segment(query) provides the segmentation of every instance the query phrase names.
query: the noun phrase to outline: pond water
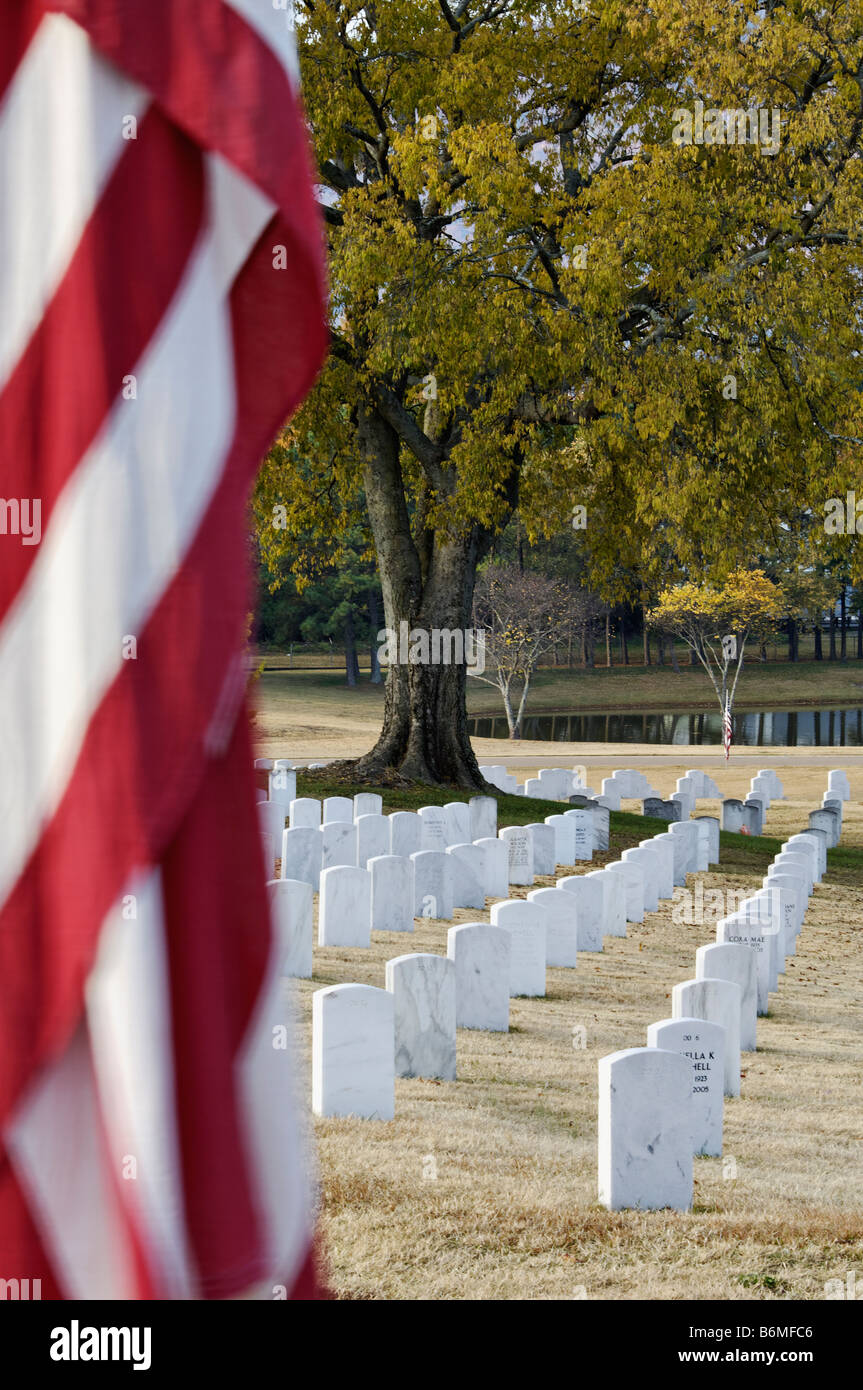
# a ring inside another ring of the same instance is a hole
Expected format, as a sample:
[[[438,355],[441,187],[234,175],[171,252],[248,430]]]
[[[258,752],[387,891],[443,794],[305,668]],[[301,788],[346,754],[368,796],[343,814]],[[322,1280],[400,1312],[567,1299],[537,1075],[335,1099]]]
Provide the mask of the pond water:
[[[598,713],[565,713],[528,715],[523,728],[523,738],[559,742],[589,742],[722,745],[721,715],[714,712],[659,712],[613,711]],[[863,746],[863,707],[850,706],[825,709],[789,709],[746,711],[733,715],[733,743],[739,746],[778,745],[808,747]],[[470,733],[475,737],[507,739],[508,731],[505,717],[476,717],[469,721]]]

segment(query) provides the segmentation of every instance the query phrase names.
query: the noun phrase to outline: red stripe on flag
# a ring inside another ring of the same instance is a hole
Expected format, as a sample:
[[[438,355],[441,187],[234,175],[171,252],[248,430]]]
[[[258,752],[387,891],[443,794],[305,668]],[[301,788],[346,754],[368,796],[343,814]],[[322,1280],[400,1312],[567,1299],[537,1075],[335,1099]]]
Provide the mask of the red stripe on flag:
[[[202,227],[204,208],[203,158],[197,146],[152,106],[139,126],[137,140],[128,143],[94,211],[66,273],[25,352],[0,395],[0,456],[4,461],[4,495],[40,498],[43,531],[60,493],[115,404],[121,401],[122,380],[135,368],[170,305]],[[0,616],[1,620],[39,551],[34,546],[7,547],[0,577]]]
[[[1,102],[11,81],[44,14],[43,5],[37,0],[21,0],[20,4],[0,4],[0,100]]]

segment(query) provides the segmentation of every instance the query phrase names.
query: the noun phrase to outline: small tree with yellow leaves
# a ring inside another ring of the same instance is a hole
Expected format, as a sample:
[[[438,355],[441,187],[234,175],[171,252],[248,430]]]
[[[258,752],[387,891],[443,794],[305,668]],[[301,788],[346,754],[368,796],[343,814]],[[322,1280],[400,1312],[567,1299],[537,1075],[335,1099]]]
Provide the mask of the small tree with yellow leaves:
[[[739,570],[732,573],[724,583],[700,585],[692,581],[667,588],[660,594],[657,604],[647,616],[648,623],[660,632],[677,636],[688,645],[706,671],[716,693],[721,712],[730,718],[747,642],[750,638],[760,643],[770,635],[786,607],[781,587],[774,583],[760,570]]]

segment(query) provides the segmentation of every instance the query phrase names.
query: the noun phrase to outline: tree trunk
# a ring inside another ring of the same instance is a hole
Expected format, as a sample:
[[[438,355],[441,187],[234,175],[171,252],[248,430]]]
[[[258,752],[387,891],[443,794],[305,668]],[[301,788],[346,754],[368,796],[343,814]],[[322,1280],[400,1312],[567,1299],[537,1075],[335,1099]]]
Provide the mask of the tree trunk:
[[[767,647],[766,643],[762,642],[759,649],[759,661],[763,663],[767,663],[768,657]]]
[[[612,664],[611,654],[610,631],[610,614],[606,612],[605,624],[606,665],[609,669]]]
[[[399,441],[394,431],[374,410],[358,407],[358,435],[363,454],[365,495],[376,548],[383,595],[385,625],[397,650],[386,677],[383,725],[375,746],[355,764],[358,776],[374,778],[391,769],[411,780],[477,789],[486,787],[469,739],[466,707],[467,675],[464,661],[410,660],[410,643],[401,639],[412,630],[424,635],[432,658],[432,633],[465,632],[470,626],[477,564],[489,550],[492,535],[476,526],[456,539],[424,532],[417,541],[412,533],[399,460]]]
[[[359,679],[359,670],[353,614],[349,611],[345,620],[344,629],[346,677],[346,682],[349,687],[356,687]]]
[[[377,685],[383,682],[379,658],[378,632],[380,631],[380,611],[377,591],[374,587],[369,591],[368,604],[370,627],[370,647],[371,669],[370,683]]]
[[[643,655],[644,665],[648,668],[651,664],[651,658],[649,634],[649,630],[646,623],[643,626]]]
[[[831,609],[829,631],[829,660],[832,662],[836,660],[837,653],[836,646],[836,622],[835,607]]]
[[[677,656],[674,636],[672,635],[669,640],[669,645],[672,668],[675,674],[680,674],[680,669]]]
[[[822,615],[819,613],[814,628],[814,660],[819,661],[823,660],[822,643]]]
[[[847,603],[846,586],[843,584],[840,597],[840,658],[843,663],[847,661]]]
[[[629,666],[626,631],[624,618],[621,615],[620,626],[620,641],[622,661],[625,666]]]

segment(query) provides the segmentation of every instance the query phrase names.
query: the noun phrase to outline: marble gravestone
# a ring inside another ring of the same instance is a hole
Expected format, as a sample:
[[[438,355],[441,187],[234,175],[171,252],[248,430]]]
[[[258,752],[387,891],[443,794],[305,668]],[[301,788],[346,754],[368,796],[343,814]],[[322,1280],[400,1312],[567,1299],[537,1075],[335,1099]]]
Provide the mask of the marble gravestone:
[[[485,851],[481,846],[470,843],[450,845],[445,853],[452,859],[453,903],[454,908],[468,908],[482,910],[485,906]]]
[[[400,956],[387,962],[385,974],[386,988],[394,997],[394,1018],[395,1071],[398,1076],[454,1080],[456,1076],[456,969],[453,960],[441,955],[414,953]]]
[[[282,836],[281,877],[310,883],[314,892],[318,892],[322,860],[322,837],[319,827],[299,827],[285,829]]]
[[[530,832],[532,842],[533,864],[534,875],[549,876],[554,874],[557,862],[555,852],[556,837],[554,828],[541,821],[540,823],[528,823],[524,828]]]
[[[581,875],[567,876],[558,880],[557,891],[565,891],[573,895],[575,899],[577,934],[577,950],[587,952],[601,952],[603,948],[603,907],[604,897],[602,885],[594,875]]]
[[[289,808],[289,821],[291,829],[300,828],[320,828],[322,821],[322,811],[321,802],[313,798],[301,798],[291,801]]]
[[[592,859],[597,822],[594,810],[577,808],[565,814],[564,819],[570,821],[574,827],[574,859],[566,861],[567,863],[582,862],[590,862]]]
[[[414,916],[448,920],[453,916],[453,867],[451,858],[445,852],[424,850],[411,855],[415,873],[415,899]]]
[[[285,806],[285,815],[289,813],[290,802],[296,798],[296,772],[292,769],[277,767],[269,773],[269,799]]]
[[[613,1211],[632,1208],[646,1210],[669,1208],[686,1212],[691,1207],[693,1191],[693,1139],[692,1068],[689,1060],[674,1052],[651,1048],[637,1048],[614,1053],[599,1060],[598,1171],[598,1194],[600,1203]]]
[[[657,854],[638,846],[623,850],[621,858],[624,865],[633,864],[642,872],[642,896],[644,913],[658,910],[659,900],[658,892],[660,867]]]
[[[448,846],[449,842],[446,812],[442,806],[427,806],[419,808],[418,814],[421,822],[421,849],[425,851],[433,851],[444,852]]]
[[[388,817],[377,813],[359,814],[354,822],[357,847],[356,863],[360,867],[366,867],[369,859],[388,855],[391,851],[391,825]]]
[[[700,980],[712,978],[731,981],[739,986],[741,993],[740,1016],[740,1041],[741,1051],[755,1051],[757,1046],[757,964],[755,951],[741,943],[723,942],[700,946],[696,952],[696,978]]]
[[[419,816],[413,812],[394,812],[389,814],[387,818],[390,822],[391,832],[389,852],[394,855],[401,857],[408,857],[421,849],[422,822]]]
[[[728,832],[739,832],[743,825],[743,801],[733,798],[727,798],[722,803],[722,819],[721,830]]]
[[[571,968],[577,967],[578,938],[577,907],[573,894],[556,887],[535,889],[528,892],[526,901],[537,905],[546,910],[546,965],[552,967]]]
[[[276,854],[281,845],[283,832],[285,828],[286,809],[283,804],[277,802],[265,800],[257,803],[257,809],[260,831],[271,836]]]
[[[650,1024],[647,1033],[647,1046],[675,1052],[688,1059],[692,1069],[693,1152],[698,1155],[719,1157],[722,1153],[724,1098],[724,1065],[725,1031],[721,1025],[697,1018],[678,1018]]]
[[[725,1028],[725,1095],[735,1097],[740,1095],[740,1036],[741,992],[738,984],[725,980],[703,979],[680,982],[672,988],[672,1015],[674,1019],[695,1017],[719,1024]]]
[[[605,873],[621,878],[625,886],[625,913],[626,921],[636,923],[642,922],[644,917],[644,872],[638,865],[630,861],[615,861],[605,866]]]
[[[509,1028],[511,939],[509,931],[483,923],[468,923],[449,928],[447,935],[447,957],[454,962],[456,985],[456,1025],[465,1028],[507,1032]]]
[[[717,944],[727,943],[740,945],[752,950],[756,963],[757,1001],[757,1014],[766,1015],[769,1008],[768,996],[771,988],[771,972],[770,949],[766,936],[766,923],[748,918],[743,913],[735,913],[728,917],[718,920],[716,924],[716,938]]]
[[[357,793],[353,799],[353,818],[356,819],[363,815],[378,815],[382,813],[382,797],[376,793]]]
[[[274,838],[272,835],[266,832],[260,832],[261,838],[262,850],[266,873],[268,878],[275,873],[276,863],[276,848]]]
[[[485,852],[485,897],[490,898],[507,898],[509,889],[509,853],[507,843],[496,837],[481,837],[473,842]]]
[[[669,832],[664,832],[650,839],[639,841],[640,847],[649,849],[656,855],[659,862],[657,895],[660,900],[674,899],[674,839]]]
[[[336,866],[321,871],[318,922],[318,943],[320,947],[329,946],[369,948],[370,944],[371,922],[371,876],[365,869],[354,866]]]
[[[463,802],[453,802],[444,804],[447,832],[449,845],[472,843],[471,826],[471,815],[469,805]]]
[[[469,839],[473,842],[485,838],[496,838],[498,830],[497,823],[497,801],[493,796],[473,796],[469,801],[470,821],[470,830]]]
[[[357,833],[353,823],[342,820],[332,820],[323,824],[320,831],[322,855],[321,864],[323,869],[342,865],[357,866]]]
[[[294,978],[311,978],[313,973],[313,892],[309,883],[294,880],[276,879],[268,882],[267,886],[271,917],[275,923],[284,952],[281,965],[282,976]]]
[[[324,799],[322,806],[323,824],[334,822],[352,822],[354,818],[354,805],[353,798],[337,796]]]
[[[372,931],[414,932],[415,889],[413,861],[409,858],[387,854],[369,859],[366,867],[371,879],[371,927]]]
[[[602,922],[603,936],[625,937],[627,933],[626,906],[626,896],[627,886],[623,876],[609,872],[607,866],[603,869],[591,871],[586,877],[595,878],[600,883],[603,895]]]
[[[565,814],[554,814],[545,818],[545,824],[551,826],[555,833],[555,855],[556,865],[568,866],[576,863],[575,834],[575,821]]]
[[[312,1093],[314,1114],[324,1117],[355,1116],[361,1118],[391,1120],[394,1115],[395,1040],[394,1023],[394,997],[388,991],[360,984],[340,984],[316,991],[313,996]]]
[[[503,827],[497,836],[507,844],[509,859],[509,884],[532,886],[534,881],[533,862],[533,845],[531,833],[525,826]]]
[[[543,908],[522,899],[493,904],[490,911],[491,925],[508,930],[511,938],[510,973],[510,992],[512,996],[544,996],[546,991],[546,953],[547,915]]]

